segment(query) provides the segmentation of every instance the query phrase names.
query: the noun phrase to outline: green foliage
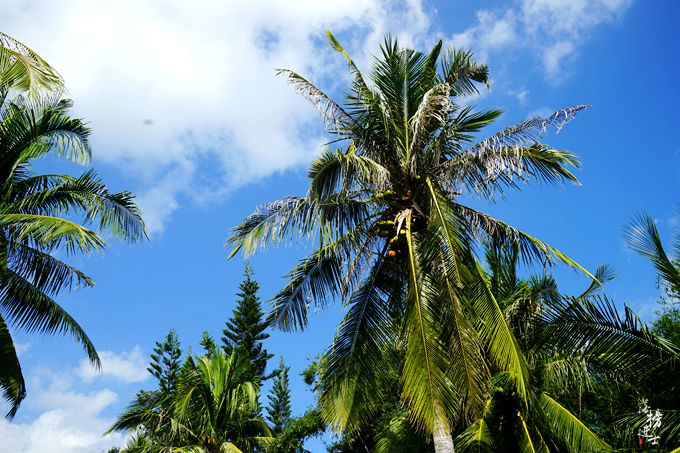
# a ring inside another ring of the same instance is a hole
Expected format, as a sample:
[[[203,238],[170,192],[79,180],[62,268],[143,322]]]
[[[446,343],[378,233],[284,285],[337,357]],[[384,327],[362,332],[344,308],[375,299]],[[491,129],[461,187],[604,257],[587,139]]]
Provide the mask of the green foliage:
[[[245,278],[239,286],[240,291],[237,295],[239,298],[232,315],[226,322],[226,327],[223,331],[222,346],[225,352],[229,355],[234,351],[238,351],[248,359],[252,367],[251,378],[263,381],[272,377],[265,374],[267,363],[274,354],[269,354],[262,344],[270,335],[265,332],[268,326],[263,319],[264,315],[261,309],[261,304],[257,295],[260,286],[252,277],[252,269],[247,266],[245,272]]]
[[[547,274],[521,281],[517,276],[518,248],[487,247],[488,280],[505,312],[505,316],[529,363],[530,378],[529,397],[522,402],[505,371],[495,372],[490,385],[491,392],[482,415],[457,440],[462,451],[554,451],[560,452],[583,451],[610,451],[611,447],[597,434],[603,434],[621,446],[625,444],[622,433],[615,431],[615,416],[611,407],[605,407],[608,398],[618,404],[632,383],[640,383],[678,358],[679,349],[653,333],[626,307],[622,315],[610,300],[597,294],[603,283],[615,277],[608,266],[600,266],[595,273],[598,283],[591,283],[580,296],[573,298],[563,296],[558,292],[555,280]],[[591,393],[596,389],[602,393],[598,395]],[[608,423],[604,426],[597,422],[604,420]],[[597,406],[590,404],[593,396]],[[633,395],[633,407],[638,402]]]
[[[213,337],[207,331],[203,331],[201,340],[199,343],[203,348],[207,356],[214,354],[217,350],[217,346],[215,342]]]
[[[177,335],[174,329],[170,329],[163,342],[157,342],[153,353],[150,355],[151,361],[147,369],[157,379],[158,385],[158,389],[165,394],[172,394],[175,390],[181,366],[181,357],[182,353]]]
[[[462,204],[465,196],[492,201],[530,181],[553,183],[578,182],[570,170],[580,165],[574,154],[539,143],[549,126],[559,130],[587,106],[570,107],[545,118],[532,118],[474,145],[473,136],[500,116],[500,111],[476,111],[460,104],[459,97],[477,93],[479,84],[489,84],[488,68],[475,62],[469,52],[457,50],[442,51],[441,41],[427,54],[403,47],[387,36],[368,76],[361,72],[339,42],[328,32],[329,44],[347,61],[352,81],[342,106],[302,76],[287,69],[278,72],[316,107],[341,149],[324,151],[310,166],[308,191],[305,197],[288,197],[261,207],[234,229],[228,243],[245,255],[300,239],[319,245],[291,270],[287,284],[274,298],[269,321],[285,331],[306,327],[310,305],[322,308],[338,297],[348,308],[333,343],[320,363],[320,403],[324,418],[335,429],[348,432],[368,423],[382,407],[386,377],[396,369],[400,400],[415,428],[440,433],[451,449],[452,424],[481,414],[490,365],[506,371],[521,400],[529,398],[529,366],[475,258],[476,237],[487,237],[501,244],[516,243],[523,260],[545,263],[562,262],[585,272],[578,264],[548,244],[501,221]],[[395,343],[404,347],[395,354],[386,354]]]
[[[291,413],[289,379],[289,367],[284,365],[283,357],[281,357],[279,367],[273,382],[273,386],[268,397],[269,403],[267,410],[268,415],[266,418],[269,423],[273,435],[277,436],[289,425]]]
[[[91,363],[98,368],[100,363],[94,346],[82,328],[55,300],[58,294],[81,286],[92,287],[94,280],[62,259],[56,259],[57,252],[67,259],[79,254],[105,250],[107,243],[101,233],[132,242],[147,237],[139,209],[129,192],[112,193],[92,169],[77,177],[60,174],[34,174],[31,169],[33,160],[50,155],[60,156],[82,165],[87,164],[92,156],[89,141],[90,130],[82,120],[72,118],[67,114],[72,102],[58,99],[63,89],[63,81],[50,66],[29,48],[8,36],[0,33],[0,388],[10,405],[8,417],[13,417],[26,394],[26,388],[10,332],[9,327],[31,333],[68,334],[82,345]]]
[[[653,330],[659,335],[665,338],[675,344],[680,346],[680,300],[676,299],[672,299],[668,296],[660,301],[661,307],[656,313],[657,317],[652,323]]]
[[[662,292],[660,302],[661,308],[657,312],[658,317],[653,323],[653,331],[667,340],[677,348],[680,348],[680,236],[676,233],[670,254],[665,250],[657,226],[652,217],[647,214],[640,212],[633,217],[625,227],[624,237],[631,249],[650,261],[657,271],[659,286]],[[663,413],[662,426],[658,433],[661,437],[660,446],[667,449],[680,449],[680,422],[680,366],[677,361],[669,366],[656,370],[653,377],[638,389],[640,396],[648,399],[651,407],[660,409]],[[636,429],[645,421],[639,414],[630,414],[621,421],[620,425],[625,427],[629,436],[633,437]]]
[[[303,447],[304,441],[309,438],[321,434],[325,428],[319,409],[309,410],[299,417],[291,418],[283,430],[279,433],[271,441],[263,442],[263,451],[266,453],[308,453]]]
[[[26,93],[37,98],[42,94],[60,93],[64,91],[64,82],[57,72],[37,54],[25,45],[4,33],[0,33],[0,104],[1,106],[10,90]]]
[[[126,448],[127,452],[145,453],[175,450],[196,451],[215,453],[227,451],[240,452],[253,452],[259,443],[271,440],[268,428],[262,420],[252,417],[257,407],[258,383],[249,380],[250,367],[246,359],[235,353],[229,356],[217,351],[210,356],[188,357],[177,380],[175,392],[169,394],[158,390],[150,392],[140,392],[135,400],[108,431],[130,431],[137,434],[134,444]]]

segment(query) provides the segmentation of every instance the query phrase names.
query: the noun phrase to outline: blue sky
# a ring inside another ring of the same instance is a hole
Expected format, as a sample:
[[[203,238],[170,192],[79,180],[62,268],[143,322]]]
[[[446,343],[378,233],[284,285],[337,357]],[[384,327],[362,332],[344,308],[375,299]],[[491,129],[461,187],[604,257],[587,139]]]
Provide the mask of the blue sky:
[[[479,207],[553,244],[591,270],[603,262],[615,267],[619,277],[608,285],[607,293],[620,304],[629,303],[644,319],[653,320],[657,291],[651,267],[623,246],[621,228],[636,210],[645,209],[654,217],[667,240],[680,221],[673,213],[680,191],[680,141],[676,132],[680,43],[677,31],[680,8],[672,1],[601,0],[597,1],[524,0],[512,2],[458,2],[357,0],[349,2],[259,2],[239,6],[207,1],[200,10],[183,2],[117,2],[115,7],[88,1],[58,2],[10,0],[0,21],[0,30],[31,46],[63,74],[76,105],[74,113],[92,122],[95,166],[112,189],[129,189],[138,194],[151,231],[151,243],[130,247],[114,243],[105,255],[77,258],[74,263],[96,279],[97,287],[62,295],[58,301],[82,324],[102,355],[104,370],[98,375],[84,364],[84,353],[69,338],[16,335],[29,394],[13,424],[0,422],[1,451],[99,451],[121,442],[121,437],[100,438],[103,431],[139,389],[154,385],[144,370],[154,343],[175,327],[184,346],[196,350],[203,329],[218,337],[231,310],[244,263],[238,258],[228,261],[224,243],[232,226],[262,203],[305,191],[305,167],[325,142],[322,125],[309,107],[273,71],[283,66],[302,72],[338,99],[347,82],[343,61],[324,46],[323,31],[331,28],[365,69],[384,34],[390,32],[408,44],[427,51],[438,39],[470,49],[491,67],[492,90],[469,102],[484,107],[503,107],[506,114],[480,138],[519,120],[575,104],[593,104],[558,135],[550,134],[545,142],[577,153],[582,159],[581,186],[555,187],[532,185],[493,205]],[[273,333],[266,346],[270,352],[284,355],[292,370],[294,412],[301,413],[313,400],[298,375],[310,359],[327,347],[342,313],[336,305],[314,316],[307,332]],[[251,261],[265,301],[281,287],[282,277],[306,248],[300,245],[255,256]],[[571,269],[555,268],[562,289],[576,291],[588,283]],[[39,166],[78,172],[83,170],[52,161]],[[324,451],[321,442],[309,443],[313,452]]]

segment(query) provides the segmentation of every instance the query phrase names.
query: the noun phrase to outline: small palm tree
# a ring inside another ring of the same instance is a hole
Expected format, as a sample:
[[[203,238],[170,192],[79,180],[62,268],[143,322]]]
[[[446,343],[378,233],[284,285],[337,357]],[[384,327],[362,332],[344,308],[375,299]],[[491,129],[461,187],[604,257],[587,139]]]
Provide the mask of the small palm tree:
[[[611,300],[596,294],[603,283],[614,278],[614,272],[607,266],[600,266],[595,274],[600,283],[594,282],[578,297],[564,297],[558,292],[555,280],[546,274],[525,280],[517,278],[516,270],[518,261],[517,248],[505,249],[490,246],[487,250],[488,273],[486,277],[529,363],[531,385],[526,400],[519,398],[504,371],[494,373],[482,416],[457,439],[462,451],[487,452],[503,451],[512,452],[609,452],[612,448],[559,402],[559,395],[567,389],[590,387],[596,378],[629,382],[667,366],[670,360],[677,357],[680,350],[652,333],[626,306],[624,317],[620,315]]]
[[[463,195],[493,200],[531,180],[553,183],[578,181],[569,169],[580,165],[575,155],[538,142],[549,127],[561,128],[587,106],[577,106],[515,125],[475,145],[472,136],[501,115],[497,110],[475,112],[472,107],[456,104],[456,98],[477,93],[477,85],[489,82],[487,66],[475,63],[468,51],[442,51],[441,41],[427,54],[400,47],[395,39],[387,38],[368,78],[362,73],[338,41],[329,33],[329,44],[346,59],[353,81],[343,107],[299,74],[286,69],[278,72],[317,108],[336,140],[347,145],[339,150],[326,149],[311,165],[309,191],[305,197],[289,197],[263,206],[237,226],[227,243],[246,254],[293,239],[313,238],[319,245],[291,271],[287,285],[274,297],[270,321],[285,331],[306,327],[310,303],[322,308],[339,295],[349,309],[325,358],[321,402],[326,419],[337,429],[346,430],[371,417],[371,408],[381,405],[381,376],[377,364],[384,360],[384,345],[404,344],[405,356],[400,371],[401,395],[416,425],[432,435],[436,452],[453,452],[451,421],[480,413],[483,408],[483,388],[488,376],[483,350],[488,350],[495,366],[506,371],[521,398],[528,398],[528,365],[474,258],[475,237],[488,237],[500,242],[517,242],[522,257],[547,263],[559,260],[581,269],[574,261],[542,241],[463,203]]]
[[[671,253],[666,253],[656,223],[650,215],[640,212],[632,218],[625,228],[624,233],[624,239],[633,250],[651,262],[656,270],[660,285],[670,300],[668,302],[675,304],[676,310],[680,301],[680,236],[676,236]],[[661,438],[661,446],[670,449],[675,448],[672,453],[680,453],[680,399],[680,375],[677,363],[675,367],[669,367],[657,375],[653,388],[657,388],[658,384],[663,384],[663,391],[658,392],[662,403],[667,409],[661,411],[663,423],[661,428],[657,433]],[[627,423],[635,429],[640,428],[647,421],[636,416],[623,418]]]
[[[134,243],[146,237],[145,227],[139,210],[129,192],[112,193],[93,170],[76,177],[60,174],[35,174],[30,170],[33,160],[49,155],[59,156],[85,166],[90,160],[89,129],[81,120],[69,117],[70,100],[56,101],[64,86],[55,71],[34,53],[20,43],[0,33],[0,388],[11,407],[7,417],[13,417],[26,394],[25,384],[9,327],[31,332],[71,334],[84,347],[91,362],[98,366],[99,360],[94,347],[81,326],[53,300],[61,291],[94,284],[93,280],[78,269],[55,257],[54,252],[60,251],[68,257],[78,254],[104,250],[108,243],[99,232]],[[82,225],[73,221],[82,214]],[[17,95],[10,100],[7,96],[9,92]],[[52,91],[48,98],[44,95],[47,89]],[[89,228],[93,222],[96,226],[94,230]]]
[[[254,417],[258,409],[257,394],[259,385],[249,380],[250,364],[236,353],[228,356],[218,352],[196,358],[190,357],[184,364],[175,393],[166,396],[160,392],[142,392],[108,431],[134,431],[142,438],[130,452],[146,453],[176,451],[188,451],[199,453],[252,452],[259,443],[273,440],[265,421]]]

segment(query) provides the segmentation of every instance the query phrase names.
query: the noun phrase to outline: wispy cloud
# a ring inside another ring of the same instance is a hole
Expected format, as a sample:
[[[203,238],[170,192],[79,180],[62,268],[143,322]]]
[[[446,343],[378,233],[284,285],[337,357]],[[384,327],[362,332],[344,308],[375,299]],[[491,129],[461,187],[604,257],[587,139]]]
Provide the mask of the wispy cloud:
[[[452,40],[456,45],[475,49],[481,59],[489,59],[495,52],[528,49],[538,54],[547,79],[560,80],[565,72],[564,63],[574,56],[578,49],[587,39],[590,33],[596,26],[618,20],[631,5],[632,0],[522,0],[511,3],[508,7],[499,9],[482,9],[477,12],[477,23],[463,32],[453,35]]]

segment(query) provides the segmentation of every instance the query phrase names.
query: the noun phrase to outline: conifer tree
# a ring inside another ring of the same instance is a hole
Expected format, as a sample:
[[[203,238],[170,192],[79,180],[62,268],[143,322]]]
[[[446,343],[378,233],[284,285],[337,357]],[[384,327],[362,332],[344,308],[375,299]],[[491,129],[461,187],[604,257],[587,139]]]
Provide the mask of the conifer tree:
[[[147,370],[158,380],[159,388],[163,393],[168,393],[174,390],[181,367],[180,359],[182,354],[179,341],[175,330],[171,329],[168,333],[163,343],[157,341],[154,349],[154,353],[150,355],[151,361]]]
[[[267,420],[270,424],[272,435],[277,436],[289,425],[291,413],[289,378],[289,367],[286,367],[282,356],[280,362],[272,388],[268,397],[269,403]]]
[[[268,379],[273,375],[264,375],[268,360],[272,357],[263,346],[263,341],[270,336],[265,332],[267,325],[264,321],[264,315],[261,308],[261,304],[257,292],[260,286],[252,277],[252,269],[247,265],[245,271],[245,278],[239,286],[240,291],[237,295],[239,299],[231,317],[226,322],[226,327],[223,331],[222,343],[225,353],[229,355],[237,349],[248,358],[252,365],[252,378],[258,378],[262,381]]]
[[[204,350],[207,355],[212,355],[217,349],[217,347],[213,337],[207,331],[203,331],[202,336],[200,343]]]

